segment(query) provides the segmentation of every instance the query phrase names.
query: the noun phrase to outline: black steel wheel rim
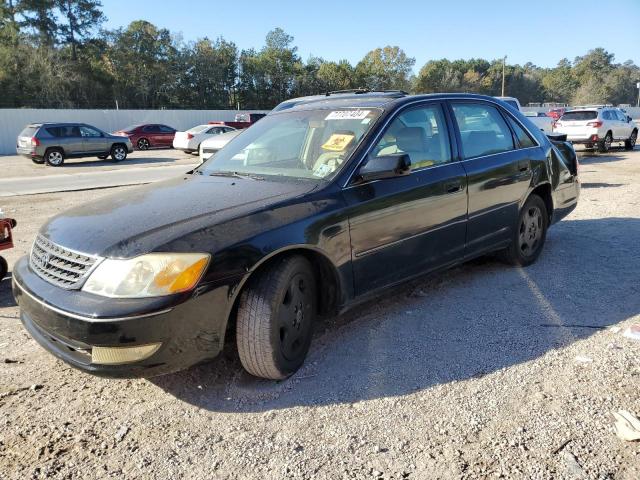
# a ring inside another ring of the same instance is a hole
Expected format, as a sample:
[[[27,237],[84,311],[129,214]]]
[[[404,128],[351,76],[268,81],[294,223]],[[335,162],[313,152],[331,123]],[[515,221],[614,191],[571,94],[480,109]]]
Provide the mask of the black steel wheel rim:
[[[290,280],[284,292],[278,312],[278,337],[282,356],[289,361],[293,361],[306,354],[306,347],[312,324],[313,293],[310,279],[302,273],[296,273]]]
[[[522,216],[519,228],[519,244],[520,252],[526,257],[531,257],[541,245],[544,224],[541,209],[535,205],[527,209]]]

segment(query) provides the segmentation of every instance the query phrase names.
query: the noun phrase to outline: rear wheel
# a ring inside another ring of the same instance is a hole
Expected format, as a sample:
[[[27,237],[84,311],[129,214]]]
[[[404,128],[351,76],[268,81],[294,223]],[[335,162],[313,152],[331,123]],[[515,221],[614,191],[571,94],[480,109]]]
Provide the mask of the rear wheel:
[[[548,225],[548,215],[545,203],[542,198],[534,194],[528,198],[520,212],[517,227],[512,237],[512,241],[510,246],[502,252],[502,258],[507,262],[513,265],[526,266],[535,262],[539,256],[541,252],[545,242]]]
[[[117,144],[112,147],[110,155],[111,155],[112,160],[116,161],[117,162],[125,160],[127,157],[127,151],[126,147],[120,144]]]
[[[607,132],[604,139],[602,141],[598,142],[598,152],[603,153],[605,153],[609,151],[611,147],[612,140],[612,136],[611,132]]]
[[[635,146],[637,140],[638,132],[637,130],[634,130],[628,140],[625,141],[625,149],[628,150],[633,150]]]
[[[137,143],[137,148],[140,150],[148,150],[150,146],[150,143],[148,139],[144,138],[140,138]]]
[[[309,348],[317,309],[315,276],[308,260],[300,256],[291,256],[278,261],[270,268],[260,273],[241,294],[237,317],[236,333],[239,356],[244,368],[253,375],[269,379],[284,379],[294,373],[303,363]]]
[[[56,148],[54,149],[49,149],[45,152],[44,159],[47,164],[54,167],[61,166],[64,162],[64,155],[62,150]]]

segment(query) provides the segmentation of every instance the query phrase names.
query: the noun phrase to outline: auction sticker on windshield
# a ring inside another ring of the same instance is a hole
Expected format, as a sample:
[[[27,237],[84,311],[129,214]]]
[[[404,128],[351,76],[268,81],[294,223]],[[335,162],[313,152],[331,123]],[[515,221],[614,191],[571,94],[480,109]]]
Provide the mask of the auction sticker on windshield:
[[[328,114],[325,120],[362,120],[367,117],[371,110],[342,110],[340,111],[333,111]]]
[[[334,151],[343,151],[351,142],[356,136],[349,134],[339,134],[335,133],[320,147],[325,150]]]

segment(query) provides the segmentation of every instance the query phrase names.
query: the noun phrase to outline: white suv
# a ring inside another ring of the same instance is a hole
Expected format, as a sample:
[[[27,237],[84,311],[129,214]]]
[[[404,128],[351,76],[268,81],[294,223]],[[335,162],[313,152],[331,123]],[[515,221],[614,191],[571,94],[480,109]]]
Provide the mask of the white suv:
[[[623,142],[626,150],[633,150],[637,139],[638,130],[631,118],[619,108],[596,106],[594,107],[578,107],[564,113],[555,125],[555,132],[567,135],[567,140],[573,143],[585,144],[587,148],[597,147],[598,151],[602,153],[609,150],[612,143]]]

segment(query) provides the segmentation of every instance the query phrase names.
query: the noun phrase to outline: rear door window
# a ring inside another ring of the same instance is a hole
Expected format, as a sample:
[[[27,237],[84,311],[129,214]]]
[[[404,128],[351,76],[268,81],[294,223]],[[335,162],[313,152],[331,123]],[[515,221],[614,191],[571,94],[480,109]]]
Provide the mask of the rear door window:
[[[514,150],[514,144],[510,129],[502,116],[495,106],[476,103],[459,103],[455,102],[452,106],[461,137],[464,158],[468,159],[483,156]]]
[[[508,115],[508,120],[511,127],[515,134],[518,143],[520,148],[528,148],[537,146],[536,142],[532,138],[519,123],[509,116]]]

